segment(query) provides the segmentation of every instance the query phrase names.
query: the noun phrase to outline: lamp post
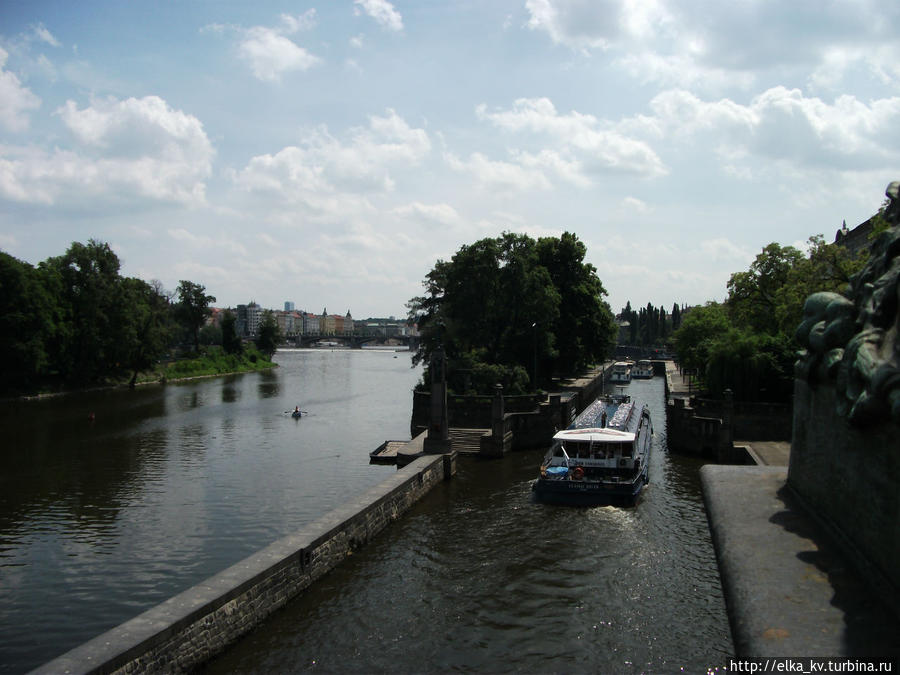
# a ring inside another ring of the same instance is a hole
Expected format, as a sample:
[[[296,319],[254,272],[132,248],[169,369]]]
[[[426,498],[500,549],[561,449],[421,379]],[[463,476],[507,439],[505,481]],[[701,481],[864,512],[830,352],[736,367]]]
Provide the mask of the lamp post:
[[[537,351],[536,328],[537,324],[535,321],[532,325],[533,333],[533,387],[536,393],[537,389]]]

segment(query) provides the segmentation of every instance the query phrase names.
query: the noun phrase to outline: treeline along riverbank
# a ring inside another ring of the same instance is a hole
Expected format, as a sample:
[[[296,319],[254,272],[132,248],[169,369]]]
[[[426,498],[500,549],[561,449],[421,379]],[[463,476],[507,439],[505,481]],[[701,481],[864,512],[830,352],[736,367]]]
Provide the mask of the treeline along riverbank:
[[[64,255],[49,258],[35,267],[0,251],[0,396],[7,396],[80,389],[106,384],[152,380],[272,367],[270,361],[277,335],[268,335],[258,350],[252,346],[244,356],[245,346],[233,336],[233,323],[223,322],[222,346],[200,355],[200,334],[215,297],[207,294],[204,286],[183,279],[175,292],[167,292],[158,281],[149,282],[119,275],[120,261],[108,244],[91,240],[87,244],[73,243]],[[176,355],[184,354],[187,344],[193,363],[171,365]],[[230,324],[232,335],[225,335]]]

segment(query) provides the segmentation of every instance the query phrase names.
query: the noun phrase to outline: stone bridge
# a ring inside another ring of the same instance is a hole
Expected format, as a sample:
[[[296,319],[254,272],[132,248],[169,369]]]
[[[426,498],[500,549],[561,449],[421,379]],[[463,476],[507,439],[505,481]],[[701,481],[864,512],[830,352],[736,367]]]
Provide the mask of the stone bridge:
[[[389,345],[408,346],[412,351],[418,348],[418,336],[395,335],[391,336],[369,334],[337,335],[331,334],[307,333],[302,335],[289,336],[286,341],[300,347],[304,347],[338,345],[344,347],[361,348],[365,345]]]

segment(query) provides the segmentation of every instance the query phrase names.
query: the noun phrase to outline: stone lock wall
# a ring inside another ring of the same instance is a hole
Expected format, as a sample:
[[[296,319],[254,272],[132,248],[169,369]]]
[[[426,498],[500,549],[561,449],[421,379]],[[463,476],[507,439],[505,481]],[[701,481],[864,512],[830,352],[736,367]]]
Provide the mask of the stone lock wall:
[[[133,673],[186,672],[212,657],[328,572],[402,514],[433,487],[455,473],[455,456],[429,455],[418,459],[363,495],[299,531],[276,542],[222,572],[40,667],[35,673]]]
[[[880,597],[886,600],[900,617],[900,489],[900,425],[888,420],[876,426],[860,429],[849,424],[846,419],[835,414],[836,394],[834,387],[823,383],[812,389],[805,381],[797,380],[795,384],[795,408],[793,438],[788,478],[788,483],[812,513],[838,537],[858,569]]]

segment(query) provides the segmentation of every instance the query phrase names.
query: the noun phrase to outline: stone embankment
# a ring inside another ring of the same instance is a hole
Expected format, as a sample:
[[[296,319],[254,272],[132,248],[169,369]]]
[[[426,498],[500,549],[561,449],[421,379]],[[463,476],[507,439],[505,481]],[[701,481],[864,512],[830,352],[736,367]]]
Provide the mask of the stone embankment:
[[[256,626],[272,613],[328,572],[402,514],[432,488],[455,473],[455,454],[422,456],[379,485],[300,530],[276,542],[218,574],[42,666],[34,673],[86,673],[185,672],[197,667]]]

